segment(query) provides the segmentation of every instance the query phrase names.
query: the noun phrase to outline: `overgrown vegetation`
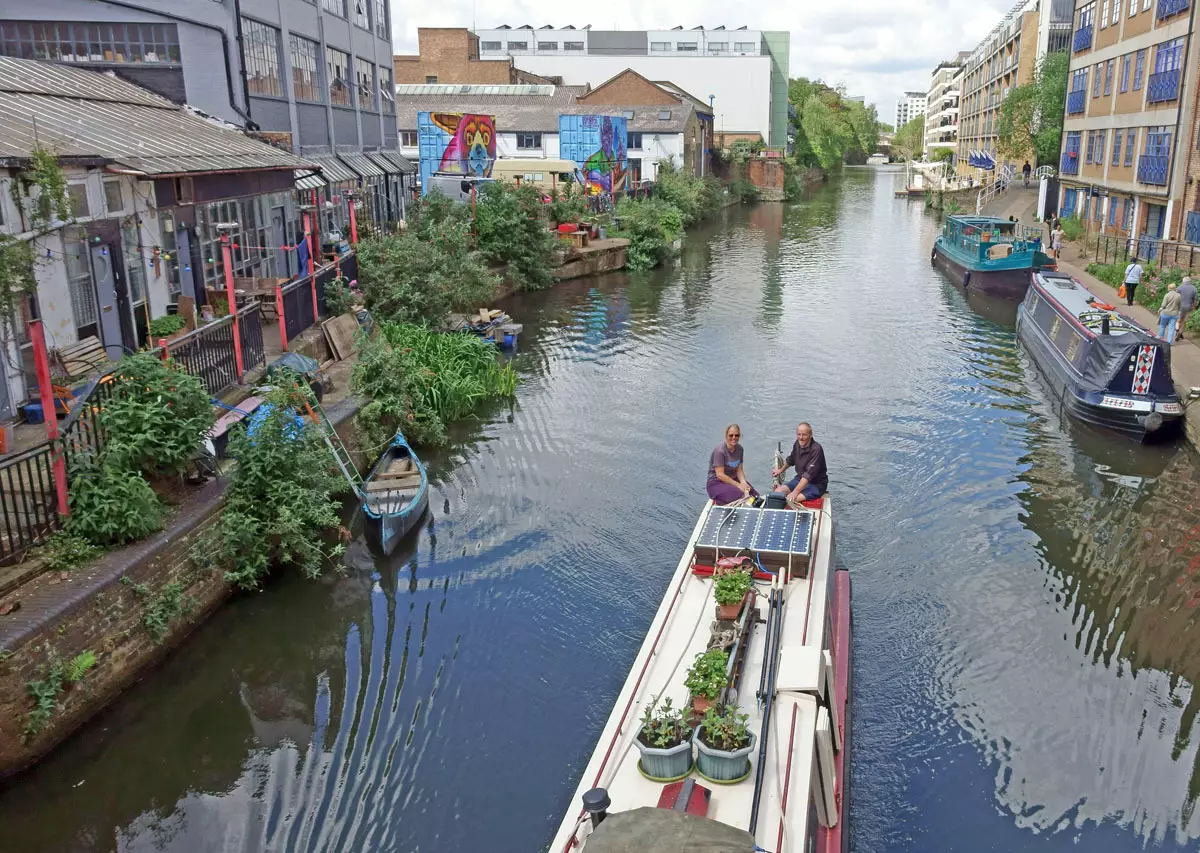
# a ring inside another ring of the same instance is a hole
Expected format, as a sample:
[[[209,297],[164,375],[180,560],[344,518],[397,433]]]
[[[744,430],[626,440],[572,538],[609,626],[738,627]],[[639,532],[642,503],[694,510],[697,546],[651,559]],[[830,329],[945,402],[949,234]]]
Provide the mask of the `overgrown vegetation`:
[[[57,572],[68,571],[91,561],[101,554],[102,550],[83,537],[64,531],[60,531],[47,540],[41,551],[43,562],[47,570]]]
[[[717,179],[699,178],[664,161],[660,164],[653,198],[622,198],[618,204],[615,219],[620,224],[613,234],[631,240],[627,253],[627,267],[632,270],[645,270],[657,266],[673,255],[675,242],[683,235],[685,228],[716,214],[722,209],[725,190]],[[749,200],[743,187],[741,200]]]
[[[1169,283],[1179,284],[1187,273],[1185,269],[1172,266],[1161,266],[1148,262],[1141,262],[1145,272],[1133,295],[1137,303],[1156,313],[1160,310],[1162,301],[1167,292]],[[1107,264],[1089,263],[1086,268],[1087,272],[1114,288],[1119,288],[1124,280],[1124,272],[1130,261],[1121,261]],[[1200,333],[1200,312],[1192,311],[1184,330]]]
[[[541,290],[552,286],[551,256],[557,243],[549,228],[541,191],[531,184],[516,186],[499,181],[484,185],[475,203],[475,225],[478,248],[488,262],[506,264],[508,276],[523,290]]]
[[[163,516],[163,507],[147,480],[137,471],[125,469],[108,462],[94,463],[84,459],[74,465],[70,474],[69,501],[70,513],[65,528],[68,534],[82,539],[100,548],[122,545],[145,537],[159,529]]]
[[[1065,239],[1069,241],[1077,241],[1083,236],[1086,230],[1086,224],[1082,218],[1072,215],[1060,219],[1060,226],[1064,233]]]
[[[180,616],[189,613],[194,605],[193,601],[184,594],[184,586],[181,582],[175,581],[163,584],[156,593],[146,584],[134,582],[130,577],[126,576],[121,579],[122,583],[128,585],[141,603],[143,609],[142,623],[148,634],[156,644],[160,644],[165,637],[171,623]]]
[[[152,319],[148,325],[148,335],[152,341],[157,341],[158,338],[167,337],[180,331],[188,325],[184,317],[176,315],[165,315]]]
[[[829,172],[844,163],[862,163],[876,150],[881,126],[874,106],[846,99],[844,86],[831,87],[820,80],[811,80],[802,77],[789,80],[788,93],[796,164],[805,168],[818,167]]]
[[[1039,63],[1032,81],[1012,89],[1002,102],[997,122],[997,149],[1002,156],[1021,162],[1026,159],[1034,159],[1034,165],[1058,165],[1063,126],[1070,53],[1063,51],[1056,51],[1047,54]]]
[[[271,391],[264,402],[263,415],[254,420],[251,433],[239,424],[229,442],[230,451],[238,465],[233,469],[221,517],[208,535],[203,537],[194,556],[199,563],[214,565],[224,571],[226,580],[244,589],[256,589],[273,566],[294,566],[309,578],[320,576],[344,550],[343,544],[327,542],[340,530],[339,503],[330,497],[345,487],[334,471],[330,454],[317,426],[296,416],[310,393],[298,384],[286,384]]]
[[[325,289],[325,301],[327,313],[332,317],[339,316],[348,312],[356,304],[360,303],[362,298],[358,290],[353,287],[344,276],[337,276]]]
[[[376,338],[362,341],[351,381],[353,391],[370,399],[357,416],[367,446],[380,447],[400,429],[413,444],[438,445],[446,441],[446,425],[471,413],[478,405],[489,399],[514,396],[517,378],[511,366],[498,364],[495,345],[469,334],[439,334],[413,324],[382,323]]]
[[[894,156],[904,160],[919,160],[924,150],[924,115],[919,115],[909,121],[898,130],[893,137],[892,150]]]
[[[30,680],[26,685],[28,695],[33,701],[33,707],[26,716],[26,724],[23,731],[23,740],[27,742],[41,732],[49,722],[60,706],[58,697],[67,687],[81,681],[96,664],[96,657],[93,651],[86,650],[69,661],[63,661],[52,654],[50,664],[43,669],[43,678]]]

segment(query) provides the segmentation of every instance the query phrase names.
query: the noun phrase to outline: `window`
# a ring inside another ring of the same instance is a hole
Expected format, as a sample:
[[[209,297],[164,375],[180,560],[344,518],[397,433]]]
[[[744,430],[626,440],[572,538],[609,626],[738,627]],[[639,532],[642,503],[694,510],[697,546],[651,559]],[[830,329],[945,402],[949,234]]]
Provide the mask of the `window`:
[[[583,51],[585,46],[583,42],[575,42],[569,41],[563,43],[564,50],[569,51]]]
[[[234,277],[274,277],[278,274],[286,274],[287,270],[277,270],[271,213],[274,208],[283,207],[287,204],[287,193],[273,193],[199,206],[197,213],[197,228],[203,268],[203,278],[206,284],[224,288],[224,266],[216,223],[237,223],[230,233],[234,246],[231,251],[232,270]]]
[[[540,51],[547,51],[552,52],[558,50],[558,42],[547,42],[539,41],[536,48]]]
[[[326,46],[326,70],[331,104],[346,107],[352,106],[349,79],[349,55],[333,48]]]
[[[173,24],[104,23],[11,21],[0,22],[0,55],[18,58],[68,62],[91,62],[177,64],[181,61],[177,27]]]
[[[67,193],[71,208],[72,214],[75,218],[89,217],[91,215],[86,190],[86,185],[82,183],[69,184],[67,188]]]
[[[650,48],[651,52],[665,52],[670,51],[670,42],[650,42]]]
[[[1151,8],[1153,0],[1143,0],[1142,10],[1145,11],[1149,10]]]
[[[485,52],[490,51],[498,52],[502,50],[502,43],[498,41],[483,41],[481,44],[481,51]]]
[[[292,71],[292,86],[294,97],[299,101],[324,102],[318,62],[319,44],[292,33],[290,37],[290,52]]]
[[[676,50],[682,52],[697,52],[698,46],[696,42],[676,42]]]
[[[355,76],[357,87],[357,98],[360,109],[377,110],[375,95],[376,88],[375,75],[375,65],[359,57],[355,62]]]
[[[1165,157],[1169,155],[1170,151],[1173,128],[1165,126],[1147,128],[1146,155],[1151,156]]]
[[[246,83],[251,94],[276,97],[284,97],[279,54],[280,38],[280,31],[274,28],[250,19],[242,18],[243,42],[243,51],[245,59]]]
[[[641,150],[643,146],[643,135],[639,132],[631,132],[627,134],[627,149],[637,150]]]
[[[628,120],[632,120],[634,117],[634,110],[623,110],[622,115]]]
[[[162,250],[162,259],[168,282],[168,291],[170,295],[176,296],[182,292],[182,282],[180,274],[180,270],[183,265],[177,255],[176,226],[173,212],[164,209],[159,211],[159,220],[161,232]]]
[[[1111,59],[1106,62],[1105,72],[1104,91],[1105,96],[1111,95],[1115,65],[1115,59]]]
[[[1136,54],[1133,89],[1136,91],[1141,90],[1145,65],[1146,53],[1146,49],[1139,49]]]
[[[1091,26],[1093,23],[1095,12],[1095,4],[1092,3],[1079,10],[1077,30],[1082,30]]]
[[[508,41],[507,45],[508,51],[524,51],[528,50],[528,42],[524,41],[520,42]]]
[[[542,145],[542,133],[517,133],[516,138],[517,148],[526,150],[533,149],[541,149]]]
[[[77,332],[81,333],[96,324],[98,315],[91,273],[87,238],[83,230],[77,227],[65,228],[61,231],[64,251],[64,260],[68,277],[68,284],[73,316]]]
[[[1171,41],[1156,45],[1154,73],[1159,73],[1179,70],[1182,61],[1184,39],[1182,37]]]
[[[1110,227],[1115,226],[1117,219],[1118,200],[1111,198],[1109,200],[1108,223]]]
[[[399,143],[401,147],[410,148],[414,148],[418,146],[418,135],[416,131],[400,131],[399,136]]]
[[[103,182],[106,211],[110,214],[118,213],[122,212],[125,208],[120,181],[118,180],[106,180]]]
[[[122,246],[129,297],[132,305],[140,305],[146,301],[145,264],[142,258],[141,230],[136,217],[129,217],[123,221],[121,230],[122,234]]]
[[[1127,54],[1121,57],[1121,74],[1119,88],[1120,93],[1126,93],[1129,89],[1131,68],[1132,66],[1132,54]]]
[[[1137,12],[1139,4],[1138,0],[1130,0],[1129,7],[1128,16],[1131,17],[1135,16]]]
[[[1124,166],[1130,168],[1133,164],[1138,132],[1136,128],[1130,128],[1127,132]]]
[[[714,53],[728,52],[728,42],[710,42],[708,45],[709,52]]]
[[[345,0],[321,0],[321,8],[340,17],[345,17],[345,8],[344,4]]]
[[[426,84],[435,84],[439,81],[436,75],[427,75],[425,79]]]
[[[1095,98],[1100,96],[1103,79],[1104,63],[1097,63],[1094,69],[1093,87],[1092,96]]]
[[[667,109],[658,111],[658,119],[663,121],[670,120],[671,116],[671,110]]]
[[[380,82],[379,87],[381,98],[383,105],[383,112],[389,114],[394,113],[395,109],[395,89],[392,80],[392,70],[389,66],[384,66],[379,68],[379,76]]]
[[[1071,91],[1086,91],[1087,87],[1088,67],[1075,70],[1073,74],[1072,81]]]
[[[736,52],[742,52],[746,53],[757,52],[757,44],[753,42],[740,42],[735,44],[734,48]]]
[[[1113,0],[1111,23],[1111,25],[1115,26],[1119,23],[1121,4],[1122,6],[1122,0]]]
[[[374,26],[375,34],[380,38],[390,41],[390,31],[388,25],[388,0],[374,0]]]
[[[1107,129],[1102,129],[1094,132],[1095,140],[1094,164],[1103,165],[1107,144]]]
[[[1118,167],[1121,165],[1121,148],[1124,135],[1122,130],[1118,129],[1114,131],[1111,161],[1111,166]]]
[[[1134,208],[1134,201],[1126,198],[1123,211],[1123,222],[1122,227],[1127,233],[1131,229],[1133,220]]]
[[[351,0],[353,5],[354,17],[354,23],[361,28],[370,31],[367,7],[367,0]]]
[[[1102,0],[1099,26],[1102,30],[1108,26],[1108,20],[1110,0]],[[1121,0],[1117,0],[1118,5]]]

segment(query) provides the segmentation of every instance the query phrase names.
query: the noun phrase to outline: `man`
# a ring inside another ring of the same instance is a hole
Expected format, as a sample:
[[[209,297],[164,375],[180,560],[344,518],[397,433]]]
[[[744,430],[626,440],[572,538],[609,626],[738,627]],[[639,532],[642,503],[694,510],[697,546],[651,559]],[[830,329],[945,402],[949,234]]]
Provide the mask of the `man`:
[[[802,422],[797,425],[796,440],[782,467],[774,468],[773,475],[777,477],[790,467],[795,467],[796,475],[792,480],[777,487],[774,491],[781,494],[786,494],[791,502],[798,503],[804,500],[812,500],[826,493],[828,482],[827,468],[823,448],[814,440],[811,425],[806,422]]]
[[[1029,187],[1029,182],[1032,170],[1030,163],[1026,160],[1022,168],[1022,173],[1025,187]]]
[[[1181,300],[1181,308],[1176,335],[1176,339],[1183,339],[1184,328],[1191,313],[1195,309],[1197,302],[1197,289],[1192,282],[1190,276],[1184,276],[1177,290]]]
[[[1132,306],[1134,303],[1134,294],[1137,287],[1144,272],[1143,268],[1138,261],[1135,259],[1126,267],[1123,280],[1126,293],[1127,306]]]

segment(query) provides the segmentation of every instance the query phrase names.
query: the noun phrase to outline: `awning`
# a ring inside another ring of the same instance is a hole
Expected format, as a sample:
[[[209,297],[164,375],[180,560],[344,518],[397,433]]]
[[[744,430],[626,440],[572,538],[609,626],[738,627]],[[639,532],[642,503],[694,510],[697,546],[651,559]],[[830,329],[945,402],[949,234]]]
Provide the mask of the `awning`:
[[[381,168],[368,158],[360,153],[339,153],[338,157],[348,166],[359,175],[365,178],[378,177],[382,177],[386,174]]]
[[[357,185],[359,178],[357,174],[335,157],[310,157],[309,159],[321,167],[322,175],[329,184],[349,182]]]
[[[395,151],[378,151],[376,152],[368,152],[368,156],[385,170],[390,173],[407,174],[416,174],[418,170],[415,164],[405,156]]]
[[[302,190],[313,190],[320,189],[328,185],[326,181],[321,178],[321,176],[311,171],[303,170],[297,170],[294,172],[295,182],[295,188]]]

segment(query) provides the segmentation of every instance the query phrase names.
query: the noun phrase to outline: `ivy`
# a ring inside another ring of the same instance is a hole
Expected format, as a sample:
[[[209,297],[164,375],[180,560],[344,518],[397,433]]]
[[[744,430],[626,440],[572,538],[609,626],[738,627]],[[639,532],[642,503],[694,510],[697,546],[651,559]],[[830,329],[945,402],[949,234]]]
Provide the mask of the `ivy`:
[[[155,594],[147,584],[137,583],[127,576],[123,576],[121,582],[129,586],[137,598],[141,601],[143,608],[142,623],[147,632],[156,644],[160,644],[165,637],[171,623],[180,616],[191,612],[194,606],[192,599],[183,595],[184,587],[181,582],[171,582],[163,585]]]

